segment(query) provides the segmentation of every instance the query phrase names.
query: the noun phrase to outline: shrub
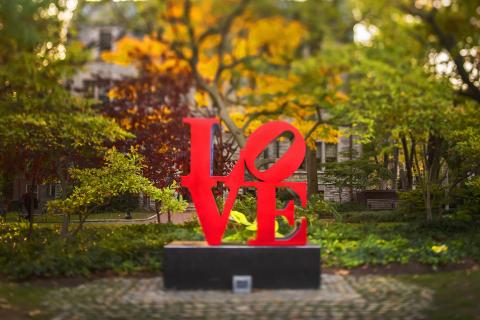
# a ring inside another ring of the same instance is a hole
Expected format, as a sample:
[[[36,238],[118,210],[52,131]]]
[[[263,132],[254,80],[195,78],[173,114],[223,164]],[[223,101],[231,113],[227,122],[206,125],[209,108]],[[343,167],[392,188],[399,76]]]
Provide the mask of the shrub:
[[[419,215],[403,212],[405,211],[393,210],[388,210],[384,211],[370,211],[350,212],[346,212],[342,213],[342,221],[347,222],[355,223],[374,222],[403,222],[412,221],[416,219]]]
[[[28,230],[27,224],[19,224],[0,224],[0,273],[13,279],[23,279],[33,277],[74,276],[83,276],[100,271],[113,271],[118,273],[142,271],[160,271],[162,266],[163,248],[165,244],[174,240],[201,240],[202,236],[197,229],[198,225],[192,224],[181,226],[149,224],[145,225],[130,225],[115,227],[101,226],[85,228],[73,238],[64,238],[59,235],[59,230],[55,227],[45,227],[37,228],[30,239],[26,237]]]
[[[408,213],[414,212],[423,214],[425,211],[424,193],[422,189],[411,190],[413,191],[402,192],[398,192],[400,202],[399,203],[399,210]],[[441,207],[445,204],[445,194],[444,189],[437,185],[433,185],[431,194],[432,198],[431,206],[433,212],[438,212]]]
[[[340,203],[336,204],[336,208],[338,212],[349,212],[356,211],[354,212],[363,211],[367,211],[369,210],[366,204],[357,202],[346,202],[344,203]]]
[[[479,218],[480,216],[480,179],[478,177],[468,182],[461,188],[456,192],[455,197],[455,203],[457,207],[457,215],[464,217],[464,218],[469,216]]]
[[[313,195],[309,200],[305,208],[298,207],[296,210],[298,216],[305,216],[309,221],[311,225],[313,223],[320,218],[333,218],[337,220],[341,220],[341,216],[336,209],[335,204],[332,203],[323,199],[318,195]]]
[[[31,277],[86,276],[105,271],[125,274],[125,273],[146,272],[160,272],[163,266],[163,246],[173,240],[203,240],[203,235],[197,222],[179,226],[170,224],[167,225],[88,226],[73,238],[60,237],[58,227],[37,227],[29,240],[27,237],[28,225],[24,223],[0,223],[0,275],[19,280]],[[427,224],[414,222],[414,223],[356,223],[324,222],[317,221],[309,226],[309,242],[321,244],[322,262],[329,267],[354,267],[363,265],[382,265],[394,262],[399,263],[417,262],[434,266],[469,259],[480,262],[480,226],[474,223],[464,223],[460,225],[458,221],[447,221],[446,219]],[[249,231],[239,237],[238,241],[244,241],[254,235],[254,231],[245,229],[252,225],[252,221],[243,230]],[[225,236],[227,237],[235,232],[235,225],[230,224]],[[283,232],[279,223],[279,232]]]
[[[244,213],[246,215],[252,220],[256,219],[257,201],[256,196],[253,195],[249,193],[245,194],[237,197],[233,207],[233,210]]]
[[[459,262],[466,259],[473,259],[480,262],[480,229],[478,225],[471,225],[469,229],[461,232],[446,234],[441,230],[435,229],[425,229],[419,224],[392,223],[384,224],[378,224],[366,223],[362,224],[327,223],[309,227],[309,241],[313,243],[319,243],[321,247],[322,262],[328,266],[352,268],[363,265],[383,265],[394,262],[404,264],[410,262],[417,262],[434,266],[454,262]]]

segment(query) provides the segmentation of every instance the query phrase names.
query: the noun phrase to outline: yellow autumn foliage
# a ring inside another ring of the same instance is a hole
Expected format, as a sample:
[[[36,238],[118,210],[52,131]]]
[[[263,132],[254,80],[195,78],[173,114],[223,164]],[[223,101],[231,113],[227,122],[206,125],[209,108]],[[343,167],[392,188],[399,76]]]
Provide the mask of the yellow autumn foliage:
[[[266,16],[259,17],[247,7],[240,16],[233,20],[222,47],[224,52],[218,54],[223,38],[216,28],[222,26],[228,13],[238,4],[239,0],[228,0],[220,1],[206,0],[198,1],[192,0],[188,19],[185,19],[185,2],[181,0],[167,0],[162,26],[163,31],[161,35],[154,34],[140,39],[125,37],[117,42],[115,51],[102,53],[102,57],[105,61],[125,65],[137,65],[140,58],[149,58],[148,72],[171,73],[190,71],[192,67],[206,83],[216,87],[229,108],[231,118],[238,127],[243,128],[251,115],[257,115],[243,131],[247,136],[263,123],[272,119],[281,119],[291,122],[305,135],[315,126],[317,114],[315,107],[322,106],[334,107],[338,103],[347,101],[348,97],[338,89],[342,81],[341,77],[324,66],[319,66],[316,70],[319,78],[325,78],[326,93],[320,98],[302,89],[302,79],[290,68],[293,60],[297,59],[298,49],[309,35],[306,29],[300,22],[278,16]],[[319,125],[306,141],[310,145],[314,145],[315,141],[337,142],[340,131],[327,125]],[[209,94],[196,88],[193,98],[197,107],[211,107],[213,100]],[[256,61],[279,67],[271,71],[263,68],[261,73],[253,66]],[[196,51],[198,60],[191,66],[188,61]],[[109,94],[111,98],[119,97],[113,88]],[[251,64],[237,63],[248,58]]]

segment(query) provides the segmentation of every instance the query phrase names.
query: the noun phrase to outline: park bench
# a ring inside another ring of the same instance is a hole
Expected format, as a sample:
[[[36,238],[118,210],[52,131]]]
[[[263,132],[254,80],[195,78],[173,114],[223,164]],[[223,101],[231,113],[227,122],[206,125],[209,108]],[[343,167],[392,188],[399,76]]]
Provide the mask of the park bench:
[[[371,210],[392,210],[397,208],[398,204],[398,200],[394,199],[367,199],[367,207]]]

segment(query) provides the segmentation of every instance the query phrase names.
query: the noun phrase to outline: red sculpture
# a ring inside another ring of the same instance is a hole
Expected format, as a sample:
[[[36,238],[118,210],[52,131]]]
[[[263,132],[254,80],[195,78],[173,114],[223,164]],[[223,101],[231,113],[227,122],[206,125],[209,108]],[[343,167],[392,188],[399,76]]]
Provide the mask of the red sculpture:
[[[306,202],[306,182],[288,182],[284,181],[300,166],[304,158],[306,146],[303,137],[296,128],[285,122],[275,121],[265,124],[256,130],[249,138],[245,146],[240,152],[239,159],[229,176],[212,176],[213,146],[212,132],[218,124],[218,120],[213,118],[185,118],[184,122],[190,124],[191,134],[191,155],[190,174],[182,177],[182,186],[188,188],[194,202],[205,237],[209,245],[220,245],[225,230],[229,216],[240,187],[255,187],[257,191],[257,234],[255,239],[248,241],[248,245],[263,246],[280,246],[305,245],[307,240],[306,225],[306,220],[303,216],[300,224],[290,236],[279,239],[275,238],[275,217],[281,215],[285,216],[292,227],[295,223],[294,216],[294,201],[289,201],[285,209],[280,210],[276,209],[276,188],[289,188],[299,196],[302,207]],[[287,152],[269,168],[265,170],[259,170],[255,165],[255,160],[271,142],[287,130],[293,135],[293,140]],[[220,182],[224,183],[229,191],[223,212],[219,213],[212,190]],[[245,181],[245,166],[260,181]]]

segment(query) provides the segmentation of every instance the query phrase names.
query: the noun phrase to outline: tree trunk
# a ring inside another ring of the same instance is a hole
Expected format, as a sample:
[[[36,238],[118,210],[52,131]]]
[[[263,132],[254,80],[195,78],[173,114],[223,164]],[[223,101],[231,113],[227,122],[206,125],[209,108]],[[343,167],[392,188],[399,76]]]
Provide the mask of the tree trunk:
[[[81,230],[82,228],[83,223],[82,221],[83,217],[82,212],[80,209],[78,213],[79,222],[78,229]]]
[[[408,144],[406,137],[403,134],[401,137],[402,147],[404,155],[405,161],[405,168],[406,180],[407,182],[405,186],[405,189],[410,190],[412,190],[413,184],[413,158],[415,151],[415,143],[413,139],[411,143],[411,148],[409,151]]]
[[[445,189],[445,197],[446,201],[445,206],[445,211],[449,212],[450,210],[450,198],[449,189],[450,191],[449,184],[449,169],[447,164],[446,171],[446,185],[447,187]]]
[[[33,233],[33,212],[35,204],[34,192],[34,188],[36,181],[34,174],[32,177],[31,185],[28,189],[28,193],[30,194],[29,201],[29,208],[27,208],[28,219],[29,223],[29,230],[28,237],[30,238]]]
[[[350,201],[353,201],[354,199],[353,180],[353,165],[350,165],[350,171],[351,173],[349,177],[349,191]],[[349,138],[349,159],[351,164],[352,162],[354,157],[353,156],[354,149],[353,148],[353,135],[350,135]]]
[[[64,200],[67,196],[68,190],[67,192],[68,186],[67,180],[66,178],[65,171],[61,165],[60,156],[57,156],[57,160],[55,162],[55,169],[58,180],[59,178],[61,189],[61,199]],[[70,216],[68,213],[64,213],[63,216],[63,220],[61,230],[60,232],[62,236],[67,237],[69,234],[69,230]]]
[[[431,186],[429,170],[427,168],[426,172],[425,181],[425,198],[426,216],[428,221],[431,221],[432,219],[432,214],[431,195]]]
[[[199,87],[205,90],[209,95],[213,102],[213,103],[217,110],[217,114],[220,118],[225,124],[236,141],[240,148],[243,148],[246,142],[246,140],[242,130],[236,126],[234,122],[231,118],[227,110],[227,107],[223,99],[216,88],[206,83],[204,79],[195,71],[195,78]]]
[[[61,235],[64,237],[68,237],[69,233],[69,225],[70,215],[66,213],[63,215],[63,219],[61,231]]]
[[[155,210],[157,219],[157,223],[159,224],[161,223],[160,216],[160,203],[159,201],[155,201]]]
[[[171,211],[169,208],[167,212],[168,216],[168,223],[172,223],[171,218]]]
[[[398,147],[395,146],[393,150],[393,158],[392,177],[392,188],[393,190],[397,190],[398,186],[398,175],[399,155],[399,151]]]
[[[306,152],[306,159],[307,181],[307,199],[310,199],[310,197],[316,194],[318,194],[318,180],[317,167],[316,150],[311,148],[307,147]]]
[[[383,155],[383,165],[386,171],[387,169],[388,171],[389,163],[389,156],[387,152],[386,151]],[[382,178],[382,189],[385,190],[387,189],[388,184],[388,180],[383,180]]]
[[[424,167],[423,181],[424,189],[424,197],[426,216],[427,221],[432,221],[431,188],[432,184],[431,179],[431,169],[432,171],[431,164],[432,164],[429,153],[429,146],[424,143],[422,148],[423,153]]]

